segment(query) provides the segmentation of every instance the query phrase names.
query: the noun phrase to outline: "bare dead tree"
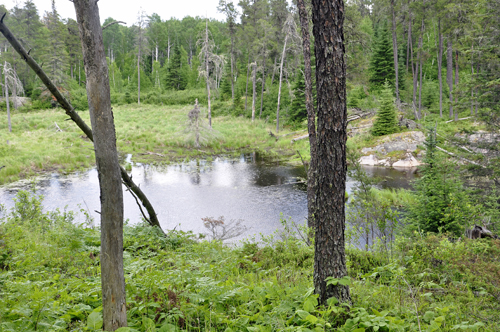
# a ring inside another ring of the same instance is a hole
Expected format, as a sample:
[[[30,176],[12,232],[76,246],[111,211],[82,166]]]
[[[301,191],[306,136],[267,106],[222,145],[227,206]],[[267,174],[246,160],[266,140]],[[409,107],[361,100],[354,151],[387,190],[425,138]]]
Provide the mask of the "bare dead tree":
[[[208,97],[208,119],[210,128],[212,127],[211,116],[211,87],[215,89],[217,88],[217,82],[210,74],[212,68],[214,74],[220,74],[222,77],[222,70],[224,66],[225,62],[225,58],[215,53],[216,46],[214,41],[208,28],[208,18],[206,21],[206,28],[204,32],[204,36],[198,40],[197,45],[201,45],[201,49],[199,55],[200,60],[199,75],[200,76],[205,78],[206,82]]]
[[[213,138],[217,136],[218,133],[209,126],[207,124],[203,119],[201,111],[198,102],[197,98],[193,109],[189,111],[188,116],[187,122],[185,124],[185,129],[184,131],[187,135],[187,141],[194,141],[195,148],[200,148],[202,144],[203,144],[209,141]]]
[[[283,28],[283,33],[285,34],[285,38],[283,48],[281,59],[280,68],[279,84],[278,95],[277,111],[276,126],[276,131],[279,132],[279,118],[281,95],[281,91],[283,75],[283,68],[285,57],[286,52],[290,47],[290,45],[287,46],[288,42],[294,46],[297,44],[300,39],[298,34],[293,15],[290,13],[288,16]]]
[[[3,69],[2,71],[4,78],[4,83],[0,83],[4,88],[6,101],[8,124],[9,132],[12,132],[11,117],[10,113],[9,92],[9,87],[13,93],[13,100],[14,106],[16,109],[17,101],[17,93],[21,94],[24,91],[22,83],[16,73],[13,67],[6,60],[3,65]]]

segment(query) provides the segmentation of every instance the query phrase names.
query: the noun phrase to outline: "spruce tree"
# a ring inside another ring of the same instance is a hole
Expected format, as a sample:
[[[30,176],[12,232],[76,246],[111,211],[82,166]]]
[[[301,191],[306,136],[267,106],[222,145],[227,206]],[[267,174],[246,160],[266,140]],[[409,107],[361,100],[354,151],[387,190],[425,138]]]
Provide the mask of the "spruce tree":
[[[395,76],[392,44],[386,22],[385,22],[375,31],[377,31],[375,39],[375,45],[370,64],[370,77],[369,79],[371,87],[375,89],[382,87],[387,80],[393,87],[395,80]]]
[[[305,102],[305,83],[303,71],[304,67],[302,66],[298,72],[296,80],[294,84],[293,89],[294,98],[291,104],[289,115],[288,123],[299,123],[303,121],[307,116],[307,112]]]
[[[187,76],[185,72],[182,67],[182,55],[181,48],[178,43],[176,43],[173,51],[173,55],[170,61],[166,67],[165,87],[168,89],[180,90],[184,90],[187,85]]]
[[[391,134],[396,132],[399,130],[398,126],[396,110],[394,103],[394,99],[390,88],[388,82],[386,82],[382,91],[380,101],[381,105],[377,113],[377,117],[373,126],[372,130],[372,134],[376,136]]]

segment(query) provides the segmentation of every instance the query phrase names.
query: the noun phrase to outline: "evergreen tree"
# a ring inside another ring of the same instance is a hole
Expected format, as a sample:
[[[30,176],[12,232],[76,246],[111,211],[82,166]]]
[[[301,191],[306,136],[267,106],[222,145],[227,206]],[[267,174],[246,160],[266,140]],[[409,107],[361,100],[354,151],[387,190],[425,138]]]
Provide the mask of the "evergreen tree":
[[[459,236],[465,228],[469,226],[479,218],[479,211],[483,209],[480,206],[472,204],[460,180],[456,174],[455,166],[438,154],[436,136],[434,129],[431,129],[427,139],[424,143],[426,147],[425,166],[421,168],[422,176],[415,182],[416,196],[415,203],[409,208],[408,220],[413,229],[428,232],[449,232]]]
[[[46,73],[55,85],[61,85],[66,79],[66,71],[68,64],[68,55],[63,40],[67,38],[64,36],[68,33],[60,19],[60,17],[56,9],[54,0],[52,0],[52,11],[47,13],[45,19],[45,23],[49,31],[49,32],[45,57],[45,64],[44,69],[47,68]]]
[[[376,30],[375,39],[375,45],[370,64],[370,76],[369,81],[372,87],[376,89],[383,86],[385,81],[388,81],[393,87],[395,80],[395,76],[392,44],[386,22],[385,22]]]
[[[304,67],[303,65],[300,71],[298,72],[296,80],[294,84],[293,89],[294,98],[291,104],[289,114],[289,118],[288,123],[299,123],[303,121],[303,120],[307,118],[307,112],[305,102],[305,81],[303,71]]]
[[[173,51],[173,55],[170,61],[166,67],[165,83],[165,87],[170,89],[179,90],[184,90],[187,85],[187,78],[186,71],[189,68],[182,68],[183,65],[181,48],[178,43],[176,43]],[[183,67],[188,67],[186,63]]]
[[[383,89],[381,93],[381,99],[380,101],[381,105],[378,111],[376,119],[372,129],[372,134],[376,136],[391,134],[396,132],[399,130],[398,125],[396,110],[394,103],[394,99],[390,88],[388,83],[386,82]]]

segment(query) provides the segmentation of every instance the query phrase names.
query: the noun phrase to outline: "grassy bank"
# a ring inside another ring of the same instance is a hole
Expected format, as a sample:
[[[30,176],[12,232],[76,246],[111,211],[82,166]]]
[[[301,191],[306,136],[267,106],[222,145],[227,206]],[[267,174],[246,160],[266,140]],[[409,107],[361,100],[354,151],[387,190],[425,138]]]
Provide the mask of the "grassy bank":
[[[193,133],[186,132],[187,114],[192,107],[181,106],[126,105],[113,108],[116,129],[118,151],[122,154],[133,154],[133,160],[137,162],[162,163],[177,162],[185,159],[206,156],[239,154],[245,152],[259,151],[270,158],[281,159],[298,163],[300,159],[296,153],[296,148],[307,153],[307,139],[291,145],[289,136],[278,141],[269,135],[269,131],[275,132],[275,127],[259,119],[253,123],[248,119],[241,117],[217,116],[213,118],[213,131],[202,130],[201,136],[207,138],[199,149],[194,147]],[[66,121],[67,117],[61,109],[24,112],[12,112],[12,133],[8,132],[6,113],[0,117],[0,167],[5,166],[0,172],[0,185],[35,175],[42,172],[57,170],[64,172],[69,172],[90,167],[95,161],[92,144],[71,121]],[[81,117],[90,125],[88,112],[79,112]],[[291,132],[285,129],[280,135]]]
[[[452,243],[442,236],[417,237],[396,240],[392,254],[381,251],[365,252],[350,248],[346,249],[353,303],[350,307],[338,306],[318,307],[313,290],[313,249],[295,237],[293,232],[266,238],[259,243],[247,242],[236,248],[226,246],[219,242],[210,242],[188,233],[170,232],[166,238],[147,225],[125,226],[124,237],[124,251],[129,331],[420,331],[498,331],[499,324],[500,270],[500,241],[490,240],[464,241]],[[16,208],[0,219],[0,331],[99,331],[102,321],[99,255],[100,244],[99,229],[72,224],[73,213],[43,212],[38,198],[22,192],[18,195]]]

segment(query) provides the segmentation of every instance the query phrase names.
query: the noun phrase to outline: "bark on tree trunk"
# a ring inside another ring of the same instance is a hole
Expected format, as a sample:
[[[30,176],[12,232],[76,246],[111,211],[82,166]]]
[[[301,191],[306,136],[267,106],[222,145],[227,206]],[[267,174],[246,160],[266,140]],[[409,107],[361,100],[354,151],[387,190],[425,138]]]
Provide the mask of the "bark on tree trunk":
[[[255,112],[256,94],[256,63],[254,63],[252,64],[253,68],[252,80],[253,85],[253,89],[252,104],[252,122],[254,122],[255,118]]]
[[[140,47],[139,49],[139,53],[137,62],[138,78],[138,104],[140,104]]]
[[[95,154],[100,186],[101,214],[101,280],[102,284],[104,331],[114,331],[120,327],[127,326],[125,284],[123,266],[123,195],[116,143],[115,129],[111,107],[108,71],[103,42],[97,1],[79,0],[73,0],[79,27],[87,79],[86,85],[91,123],[93,130]]]
[[[396,103],[399,105],[400,102],[399,91],[398,58],[398,47],[397,43],[396,26],[396,22],[395,7],[394,9],[395,4],[395,0],[391,0],[390,3],[391,3],[392,17],[392,32],[393,54],[394,61],[395,75],[395,83]]]
[[[408,21],[409,21],[408,26],[408,31],[407,48],[406,67],[406,71],[408,72],[409,63],[410,55],[412,55],[410,52],[410,46],[412,35],[412,23],[411,14],[411,10],[409,10],[409,14]],[[409,2],[408,0],[408,4],[409,6]]]
[[[459,70],[458,59],[459,53],[457,49],[455,52],[455,86],[458,86],[459,82]]]
[[[279,118],[280,104],[281,92],[282,82],[283,72],[284,56],[286,52],[286,47],[288,36],[288,34],[285,38],[283,50],[281,60],[280,68],[279,85],[278,95],[277,112],[276,124],[276,128],[277,134],[279,131]]]
[[[441,29],[440,19],[438,19],[438,29],[439,43],[437,65],[438,63],[438,70],[439,90],[439,101],[440,117],[444,116],[443,115],[442,100],[443,95],[442,92],[442,67],[443,47],[443,40],[442,36]]]
[[[248,92],[249,76],[250,67],[249,64],[250,64],[249,59],[250,59],[249,57],[247,64],[247,77],[246,82],[245,99],[245,113],[247,110],[247,106]]]
[[[310,53],[309,19],[305,5],[304,0],[297,0],[297,4],[301,26],[304,60],[305,65],[304,69],[305,91],[306,106],[308,123],[308,128],[310,148],[310,153],[311,157],[309,165],[307,181],[308,218],[308,227],[315,227],[314,214],[315,216],[315,186],[317,157],[316,126],[316,115],[314,111],[314,107],[312,91],[312,69],[310,55]]]
[[[265,85],[266,80],[265,71],[266,58],[264,53],[263,65],[262,70],[262,75],[261,94],[261,99],[260,108],[259,119],[261,118],[263,109],[263,96]]]
[[[449,99],[450,103],[449,108],[449,117],[452,118],[453,116],[453,97],[452,93],[453,89],[453,73],[452,56],[453,58],[452,43],[450,35],[448,38],[447,45],[447,81],[449,88]]]
[[[315,219],[316,223],[315,242],[314,287],[320,304],[326,305],[329,298],[335,297],[341,302],[350,302],[350,295],[348,286],[327,284],[327,277],[341,278],[347,275],[345,256],[345,214],[346,144],[347,136],[346,132],[347,120],[346,97],[346,68],[344,58],[345,49],[343,28],[344,16],[344,5],[342,0],[325,1],[321,0],[312,0],[312,8],[313,32],[315,39],[316,67],[316,83],[318,98],[317,158],[316,197],[316,204]]]
[[[16,82],[13,87],[13,105],[15,110],[17,110],[18,105],[17,102],[17,82]],[[13,68],[14,80],[17,80],[17,75],[16,64],[14,64]]]
[[[272,86],[274,82],[276,67],[277,57],[276,55],[274,61],[273,72],[271,82],[271,86]]]

